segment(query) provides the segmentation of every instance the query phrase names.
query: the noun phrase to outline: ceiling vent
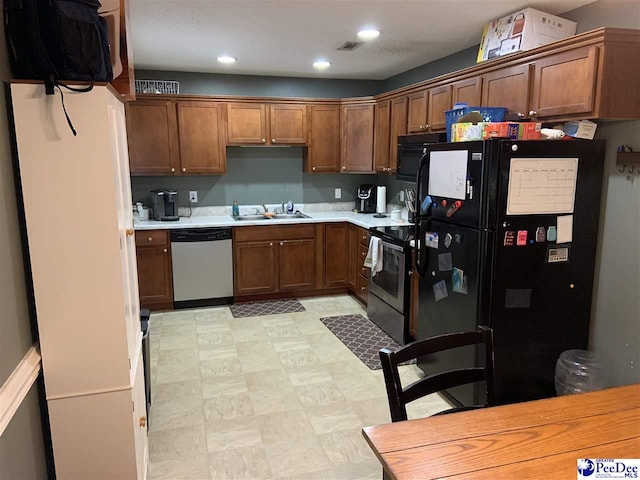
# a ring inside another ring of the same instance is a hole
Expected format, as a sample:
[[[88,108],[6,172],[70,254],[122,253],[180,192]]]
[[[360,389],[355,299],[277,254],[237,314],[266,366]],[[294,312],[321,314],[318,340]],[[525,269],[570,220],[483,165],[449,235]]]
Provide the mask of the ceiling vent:
[[[348,41],[347,41],[335,50],[342,51],[352,51],[358,48],[364,44],[364,42]]]

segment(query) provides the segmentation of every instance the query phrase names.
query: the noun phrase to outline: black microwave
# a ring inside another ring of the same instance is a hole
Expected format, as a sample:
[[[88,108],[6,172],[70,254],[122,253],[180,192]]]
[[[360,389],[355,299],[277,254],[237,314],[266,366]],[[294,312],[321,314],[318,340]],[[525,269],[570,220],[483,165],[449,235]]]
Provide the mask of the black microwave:
[[[443,133],[426,133],[424,134],[406,135],[398,137],[397,153],[397,170],[396,179],[409,182],[416,182],[417,172],[419,166],[420,160],[426,151],[427,144],[446,142],[446,135]]]

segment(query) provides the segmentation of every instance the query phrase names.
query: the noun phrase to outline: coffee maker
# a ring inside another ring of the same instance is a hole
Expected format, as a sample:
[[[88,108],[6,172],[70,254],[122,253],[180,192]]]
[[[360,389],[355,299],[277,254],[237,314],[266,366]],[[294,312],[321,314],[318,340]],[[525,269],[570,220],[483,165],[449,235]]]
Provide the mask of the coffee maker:
[[[376,213],[376,186],[372,184],[363,184],[358,187],[356,198],[356,208],[359,213]]]
[[[178,221],[178,215],[177,192],[173,190],[153,190],[151,193],[153,212],[153,218],[157,221]]]

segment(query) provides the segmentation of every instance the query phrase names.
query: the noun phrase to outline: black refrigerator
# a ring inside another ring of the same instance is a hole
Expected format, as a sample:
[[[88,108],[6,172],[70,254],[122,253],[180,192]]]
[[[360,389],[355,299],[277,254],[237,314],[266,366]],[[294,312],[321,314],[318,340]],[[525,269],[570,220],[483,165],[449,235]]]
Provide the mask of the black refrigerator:
[[[556,360],[565,349],[587,349],[597,238],[605,142],[576,140],[524,141],[495,139],[484,141],[429,145],[418,168],[416,233],[416,269],[420,275],[419,298],[418,340],[450,332],[475,330],[480,324],[493,329],[495,350],[495,404],[504,404],[554,396],[554,373]],[[428,374],[440,369],[459,368],[484,362],[476,349],[470,347],[418,360],[418,366]],[[482,390],[475,385],[447,390],[450,399],[461,406],[484,402]]]

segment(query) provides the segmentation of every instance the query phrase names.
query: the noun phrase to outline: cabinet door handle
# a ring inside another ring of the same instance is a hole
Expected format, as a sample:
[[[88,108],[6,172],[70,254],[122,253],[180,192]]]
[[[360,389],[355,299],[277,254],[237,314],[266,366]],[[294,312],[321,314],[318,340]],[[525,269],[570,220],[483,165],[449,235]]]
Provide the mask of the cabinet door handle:
[[[270,242],[269,246],[270,244],[271,248],[273,246],[273,242]]]
[[[430,124],[426,124],[425,126],[425,130],[430,129]]]
[[[280,242],[280,246],[284,246],[284,242]]]
[[[342,166],[342,170],[346,170],[346,166]]]
[[[152,242],[153,241],[153,237],[148,237],[148,242]]]
[[[531,110],[530,112],[529,110],[529,116],[533,117],[537,116],[537,112],[535,110]]]
[[[261,139],[262,143],[266,143],[266,139],[262,138],[264,139]]]
[[[525,116],[525,114],[521,112],[517,112],[517,117],[520,118],[524,118]]]
[[[276,143],[276,139],[272,138],[271,141],[272,143]]]
[[[314,165],[312,168],[312,171],[316,171],[316,167]]]
[[[175,172],[175,168],[171,168],[171,172]]]
[[[365,291],[366,289],[367,288],[363,286],[362,288],[361,286],[361,291]]]
[[[132,228],[128,228],[130,229],[126,229],[126,235],[129,236],[133,236],[134,234],[134,229]]]
[[[182,170],[184,172],[188,171],[186,169],[186,168],[183,167]]]
[[[163,250],[164,253],[167,253],[168,251],[167,247],[166,249],[165,247]]]

